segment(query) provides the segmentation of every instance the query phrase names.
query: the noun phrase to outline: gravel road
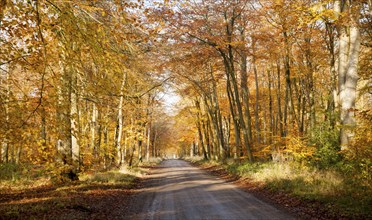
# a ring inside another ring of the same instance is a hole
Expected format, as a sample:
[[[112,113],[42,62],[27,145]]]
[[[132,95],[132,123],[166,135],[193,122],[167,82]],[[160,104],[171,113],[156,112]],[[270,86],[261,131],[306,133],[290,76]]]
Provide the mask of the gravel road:
[[[145,181],[145,187],[143,191],[137,195],[134,202],[136,211],[128,217],[131,219],[220,219],[295,219],[292,216],[258,199],[252,195],[239,189],[235,185],[227,183],[223,180],[210,175],[198,168],[192,166],[187,162],[180,160],[166,160],[156,167]]]

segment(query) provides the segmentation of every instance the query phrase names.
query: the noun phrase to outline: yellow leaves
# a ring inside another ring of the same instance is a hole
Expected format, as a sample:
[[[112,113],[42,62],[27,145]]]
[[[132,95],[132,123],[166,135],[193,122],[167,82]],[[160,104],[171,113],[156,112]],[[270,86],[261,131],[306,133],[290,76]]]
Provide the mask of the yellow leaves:
[[[275,143],[267,146],[260,150],[260,155],[266,156],[270,152],[274,158],[277,158],[273,160],[292,160],[299,162],[303,162],[313,157],[313,156],[316,151],[316,146],[307,145],[305,139],[299,136],[293,135],[294,136],[282,137],[277,137]]]
[[[265,153],[270,153],[272,150],[273,146],[272,145],[268,145],[261,150],[260,151],[260,152]]]
[[[244,46],[246,42],[242,41],[236,41],[232,42],[228,43],[229,42],[225,43],[225,45],[229,45],[234,47],[243,46]]]
[[[305,140],[302,140],[301,137],[297,136],[293,136],[293,137],[290,136],[286,138],[286,147],[283,151],[283,152],[287,152],[292,154],[293,155],[295,160],[301,161],[310,157],[312,157],[316,150],[316,147],[314,146],[309,146],[305,144]]]
[[[344,152],[347,156],[351,158],[360,160],[361,159],[367,159],[371,160],[372,156],[372,125],[371,127],[372,119],[372,112],[371,108],[363,111],[357,111],[357,120],[358,125],[357,126],[354,130],[355,134],[353,140],[353,141],[349,149],[345,152]]]
[[[300,20],[299,24],[304,25],[306,25],[321,21],[321,22],[325,21],[329,21],[333,22],[333,21],[337,20],[338,15],[334,12],[334,10],[329,8],[324,2],[319,2],[312,5],[308,8],[301,9],[301,10],[305,10],[305,12],[304,16],[301,16],[299,22]]]

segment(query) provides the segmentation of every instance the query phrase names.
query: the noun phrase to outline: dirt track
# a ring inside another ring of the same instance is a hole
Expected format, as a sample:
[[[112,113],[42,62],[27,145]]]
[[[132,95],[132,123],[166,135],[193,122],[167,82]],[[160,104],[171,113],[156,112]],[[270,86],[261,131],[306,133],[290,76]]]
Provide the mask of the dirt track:
[[[295,219],[291,215],[279,210],[274,207],[239,189],[234,185],[212,176],[197,168],[192,166],[186,162],[181,160],[167,160],[157,167],[145,181],[145,190],[137,195],[134,202],[135,206],[135,212],[129,216],[132,219]]]

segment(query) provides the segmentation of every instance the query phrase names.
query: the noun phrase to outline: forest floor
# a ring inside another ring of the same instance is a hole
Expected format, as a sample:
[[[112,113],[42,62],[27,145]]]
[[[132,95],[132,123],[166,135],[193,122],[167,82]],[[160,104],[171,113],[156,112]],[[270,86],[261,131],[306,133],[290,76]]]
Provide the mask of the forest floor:
[[[36,184],[26,187],[16,187],[17,183],[15,181],[13,186],[9,185],[0,184],[0,219],[128,219],[133,217],[133,213],[138,212],[138,208],[143,206],[144,201],[139,201],[137,196],[149,187],[146,181],[148,174],[157,169],[153,166],[141,167],[144,177],[113,171],[98,174],[76,181],[65,184]],[[214,165],[202,165],[193,163],[194,165],[212,175],[222,178],[227,182],[235,184],[241,189],[250,193],[261,200],[272,205],[285,210],[301,219],[371,219],[367,216],[344,216],[331,207],[326,206],[320,202],[300,199],[289,195],[283,192],[274,192],[263,185],[257,184],[230,174],[220,166]]]
[[[6,187],[2,186],[0,189],[0,219],[123,219],[123,215],[128,212],[130,202],[132,195],[136,193],[141,186],[140,179],[136,176],[115,171],[100,173],[81,180],[62,184],[54,184],[48,183],[28,186],[19,188],[10,186]]]

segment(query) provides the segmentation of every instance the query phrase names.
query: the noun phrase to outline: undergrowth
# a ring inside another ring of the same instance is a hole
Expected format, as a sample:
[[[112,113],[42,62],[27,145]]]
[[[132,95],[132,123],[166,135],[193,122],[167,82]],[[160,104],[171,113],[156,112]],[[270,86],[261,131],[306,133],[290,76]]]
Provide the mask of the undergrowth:
[[[110,171],[106,172],[93,174],[86,175],[88,174],[81,175],[80,180],[81,181],[87,183],[100,183],[119,184],[132,185],[136,176],[118,171]]]
[[[51,186],[89,184],[118,184],[132,186],[136,178],[141,176],[147,171],[139,167],[130,167],[122,166],[121,168],[107,171],[98,172],[88,171],[77,174],[79,180],[73,181],[56,181],[56,175],[60,173],[61,167],[57,170],[51,170],[47,167],[23,164],[18,165],[16,164],[9,163],[7,164],[0,164],[0,190],[25,190],[43,186]]]
[[[28,167],[33,172],[26,172],[24,167],[17,166],[8,168],[1,167],[0,173],[5,175],[0,177],[0,213],[0,219],[87,219],[89,215],[75,216],[68,215],[69,213],[80,214],[79,210],[83,210],[85,214],[90,213],[92,206],[101,205],[101,199],[106,199],[105,202],[111,202],[115,198],[125,198],[127,195],[126,191],[134,187],[137,177],[137,171],[124,172],[120,169],[103,172],[83,173],[79,174],[79,180],[75,181],[65,182],[56,184],[48,174],[50,174],[40,167]],[[33,175],[38,172],[44,172],[44,175]],[[8,174],[11,170],[12,174]],[[68,217],[60,217],[61,215]]]
[[[12,163],[6,163],[4,164],[0,164],[0,190],[14,189],[18,190],[26,188],[40,186],[49,183],[50,178],[47,174],[47,171],[39,166],[24,164],[21,165]]]
[[[334,207],[337,211],[341,212],[345,215],[350,216],[356,215],[372,217],[372,211],[370,208],[372,204],[372,191],[370,186],[363,184],[350,176],[346,176],[337,169],[319,169],[312,167],[300,167],[297,163],[285,162],[243,163],[236,163],[231,161],[227,163],[218,163],[215,161],[207,161],[199,160],[199,163],[209,166],[213,165],[222,167],[232,174],[237,175],[252,182],[263,184],[266,188],[273,191],[284,192],[299,198],[310,201],[319,201],[330,207]]]

